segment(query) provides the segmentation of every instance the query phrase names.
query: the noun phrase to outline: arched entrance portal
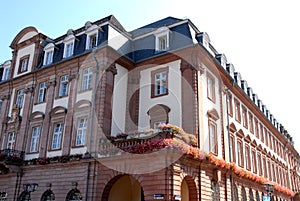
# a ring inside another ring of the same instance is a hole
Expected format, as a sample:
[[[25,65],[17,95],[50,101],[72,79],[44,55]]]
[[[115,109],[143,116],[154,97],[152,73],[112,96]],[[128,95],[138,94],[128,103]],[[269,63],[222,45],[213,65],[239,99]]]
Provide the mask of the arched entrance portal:
[[[140,184],[136,179],[129,175],[125,175],[123,176],[119,176],[110,181],[106,186],[102,197],[102,201],[121,201],[119,200],[126,201],[144,201],[144,195],[143,190]]]
[[[194,181],[191,176],[186,176],[183,180],[181,184],[181,201],[197,201],[197,189]]]

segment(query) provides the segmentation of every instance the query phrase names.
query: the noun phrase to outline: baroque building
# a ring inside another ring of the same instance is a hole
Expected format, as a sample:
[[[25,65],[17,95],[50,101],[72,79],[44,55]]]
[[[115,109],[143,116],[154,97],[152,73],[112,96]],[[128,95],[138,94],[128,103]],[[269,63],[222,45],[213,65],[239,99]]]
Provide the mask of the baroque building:
[[[94,22],[88,22],[77,30],[69,29],[66,34],[53,39],[41,33],[34,27],[26,27],[17,34],[10,46],[13,52],[12,59],[4,62],[0,67],[0,195],[3,200],[99,200],[148,201],[157,199],[170,200],[262,200],[267,194],[274,200],[292,200],[296,192],[300,192],[300,161],[299,154],[294,147],[292,137],[242,78],[231,63],[212,46],[208,34],[200,31],[190,20],[170,17],[157,21],[132,31],[127,31],[113,15]]]

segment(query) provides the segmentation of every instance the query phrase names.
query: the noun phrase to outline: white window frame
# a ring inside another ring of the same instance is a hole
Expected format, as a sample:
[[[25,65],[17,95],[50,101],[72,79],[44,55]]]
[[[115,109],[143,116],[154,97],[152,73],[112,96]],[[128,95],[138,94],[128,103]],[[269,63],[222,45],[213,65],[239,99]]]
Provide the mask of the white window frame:
[[[32,132],[30,144],[30,153],[37,152],[38,152],[39,146],[39,140],[41,129],[41,127],[33,127],[32,130]]]
[[[159,72],[154,75],[155,76],[154,79],[154,96],[156,96],[163,95],[167,93],[167,75],[168,77],[167,71],[162,71],[164,72]],[[158,76],[160,77],[157,77]]]
[[[87,127],[88,119],[87,117],[83,117],[78,120],[77,127],[77,133],[76,135],[75,146],[82,146],[86,145]]]
[[[59,93],[59,97],[67,96],[68,94],[69,80],[69,76],[67,75],[63,75],[65,76],[61,76],[60,79]]]
[[[19,90],[15,93],[17,93],[16,100],[16,102],[15,102],[18,107],[21,108],[23,107],[24,91],[24,89],[20,89],[22,90]]]
[[[170,32],[169,28],[165,27],[161,27],[163,28],[160,28],[154,32],[155,38],[155,51],[165,51],[169,49],[169,38]],[[165,43],[167,43],[163,46],[165,47],[161,47],[161,43],[160,43],[162,39],[163,38],[165,39]]]
[[[20,61],[21,63],[21,67],[20,71],[21,73],[27,71],[28,70],[28,66],[29,58],[25,57],[27,58],[25,58]]]
[[[91,67],[83,69],[82,76],[81,90],[84,91],[90,90],[92,85],[93,72],[93,68]]]
[[[49,43],[44,49],[45,55],[44,53],[44,58],[43,65],[48,65],[53,63],[54,49],[55,45],[53,43]]]
[[[10,68],[8,67],[9,68],[4,68],[2,81],[5,81],[9,79],[10,72]]]
[[[216,154],[218,153],[218,147],[217,130],[217,126],[216,122],[215,122],[211,120],[209,120],[209,151]]]
[[[43,82],[39,84],[38,101],[37,99],[38,103],[40,103],[45,102],[46,96],[46,92],[47,86],[46,82]]]
[[[97,25],[94,25],[87,27],[86,33],[87,37],[86,42],[86,50],[92,49],[96,47],[97,47],[98,43],[98,27]],[[91,47],[91,38],[92,36],[96,36],[96,41],[95,46]]]
[[[7,139],[7,143],[6,148],[9,149],[14,149],[15,148],[15,144],[16,136],[15,132],[10,132],[9,134],[8,132]]]
[[[74,52],[75,42],[75,36],[71,33],[69,33],[69,30],[68,33],[69,35],[65,38],[63,42],[64,42],[64,52],[63,56],[64,54],[63,58],[68,58],[72,56],[73,56]]]
[[[55,123],[53,129],[52,141],[51,146],[51,150],[54,150],[61,149],[62,136],[63,124],[64,123]]]
[[[68,43],[66,43],[65,46],[65,51],[64,58],[67,58],[73,56],[74,47],[74,43],[72,42]]]

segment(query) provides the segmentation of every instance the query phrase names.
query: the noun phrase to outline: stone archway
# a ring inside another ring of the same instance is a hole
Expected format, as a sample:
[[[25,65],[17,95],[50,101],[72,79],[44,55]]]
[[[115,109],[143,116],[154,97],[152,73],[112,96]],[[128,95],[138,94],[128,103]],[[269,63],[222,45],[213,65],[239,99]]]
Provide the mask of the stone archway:
[[[197,189],[194,181],[192,177],[188,176],[187,176],[182,180],[181,185],[181,201],[197,201],[198,199],[197,193]]]
[[[101,201],[119,201],[121,200],[124,201],[144,201],[144,194],[143,189],[138,180],[137,180],[133,177],[129,175],[119,175],[114,178],[108,183],[104,189],[104,190]]]

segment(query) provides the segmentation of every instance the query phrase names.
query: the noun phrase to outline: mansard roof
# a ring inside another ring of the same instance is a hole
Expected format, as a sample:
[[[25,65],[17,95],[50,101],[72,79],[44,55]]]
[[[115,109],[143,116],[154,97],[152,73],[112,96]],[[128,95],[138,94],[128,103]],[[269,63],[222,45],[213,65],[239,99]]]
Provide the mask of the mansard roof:
[[[106,17],[91,23],[91,24],[95,25],[99,25],[104,23],[107,22],[111,23],[113,25],[120,30],[125,34],[130,35],[121,24],[114,16],[115,15],[110,15]],[[74,35],[75,35],[84,31],[85,31],[86,27],[84,26],[82,26],[82,27],[75,30],[73,30]],[[63,35],[53,40],[56,42],[63,40],[67,35],[67,33]]]
[[[156,30],[158,28],[171,25],[178,22],[184,21],[184,20],[172,17],[167,17],[163,19],[157,21],[141,27],[130,32],[134,38],[135,37],[136,37],[147,33]]]

